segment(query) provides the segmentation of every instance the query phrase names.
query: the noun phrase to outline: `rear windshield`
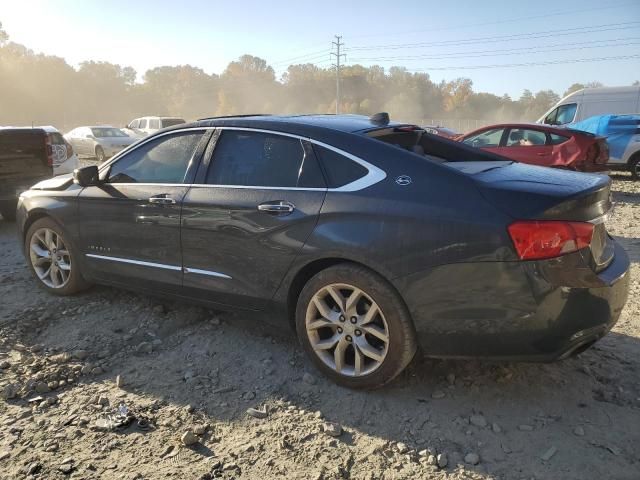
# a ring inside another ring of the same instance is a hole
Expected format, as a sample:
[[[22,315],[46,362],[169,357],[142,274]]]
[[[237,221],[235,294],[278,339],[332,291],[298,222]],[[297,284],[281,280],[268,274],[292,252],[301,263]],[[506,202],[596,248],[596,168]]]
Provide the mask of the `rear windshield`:
[[[425,130],[420,127],[411,125],[391,127],[374,130],[367,132],[366,135],[377,140],[387,143],[399,148],[439,163],[448,162],[489,161],[495,162],[496,158],[479,149],[475,149],[471,152],[467,151],[460,143],[427,134]]]
[[[174,119],[161,119],[161,128],[166,128],[172,126],[181,124],[186,123],[185,120],[177,118],[172,118]]]
[[[125,137],[128,135],[121,130],[116,128],[104,128],[91,128],[92,133],[96,138],[115,137]]]
[[[65,143],[63,136],[59,133],[58,132],[54,132],[48,134],[52,144],[57,145],[64,145]]]

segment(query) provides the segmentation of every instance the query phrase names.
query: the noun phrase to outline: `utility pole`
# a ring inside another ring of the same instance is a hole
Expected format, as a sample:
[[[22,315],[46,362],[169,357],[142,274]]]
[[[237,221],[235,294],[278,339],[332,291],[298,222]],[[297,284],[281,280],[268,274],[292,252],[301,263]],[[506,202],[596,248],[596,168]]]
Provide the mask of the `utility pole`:
[[[336,68],[336,114],[339,114],[340,96],[340,78],[341,58],[344,58],[346,62],[346,54],[340,53],[340,49],[345,45],[341,41],[342,36],[336,35],[335,36],[336,41],[331,43],[336,47],[336,52],[331,52],[330,56],[331,55],[336,57],[336,63],[332,65]]]

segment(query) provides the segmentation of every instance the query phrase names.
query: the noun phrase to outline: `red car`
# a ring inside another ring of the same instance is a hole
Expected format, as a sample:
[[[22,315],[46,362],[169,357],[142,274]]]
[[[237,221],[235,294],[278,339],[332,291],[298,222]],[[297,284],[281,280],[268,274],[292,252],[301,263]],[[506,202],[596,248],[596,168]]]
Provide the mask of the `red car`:
[[[424,126],[423,129],[428,133],[436,135],[442,136],[449,139],[455,139],[461,135],[461,134],[451,129],[445,127],[439,126]]]
[[[535,124],[501,124],[484,127],[458,137],[457,141],[492,152],[522,163],[568,169],[587,172],[606,171],[609,157],[609,149],[605,138],[596,136],[590,133],[554,126]]]

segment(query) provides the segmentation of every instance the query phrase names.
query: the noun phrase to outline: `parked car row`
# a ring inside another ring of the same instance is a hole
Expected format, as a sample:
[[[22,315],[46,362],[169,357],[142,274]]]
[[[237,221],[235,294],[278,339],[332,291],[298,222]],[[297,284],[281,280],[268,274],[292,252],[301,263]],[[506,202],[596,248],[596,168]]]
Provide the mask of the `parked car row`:
[[[424,127],[425,131],[489,151],[522,163],[567,169],[585,172],[602,172],[614,169],[628,169],[635,179],[640,179],[640,114],[640,86],[625,87],[609,87],[582,89],[572,93],[561,100],[534,124],[499,124],[486,126],[462,135],[454,135],[450,130],[439,127]],[[611,155],[610,143],[615,143],[615,154]],[[636,115],[611,115],[616,114],[631,114]]]
[[[51,126],[39,127],[0,127],[0,213],[6,221],[15,218],[16,207],[19,194],[37,182],[57,174],[69,173],[78,167],[78,160],[71,145],[65,140],[58,130]]]

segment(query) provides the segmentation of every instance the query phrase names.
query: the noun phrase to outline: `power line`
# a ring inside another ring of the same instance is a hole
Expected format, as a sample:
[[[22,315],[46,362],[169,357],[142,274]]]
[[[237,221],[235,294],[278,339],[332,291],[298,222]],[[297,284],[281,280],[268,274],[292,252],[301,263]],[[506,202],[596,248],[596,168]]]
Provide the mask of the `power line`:
[[[342,57],[344,57],[346,62],[346,54],[340,52],[341,48],[345,45],[341,41],[342,36],[335,35],[336,41],[331,44],[336,47],[336,52],[331,52],[331,56],[336,56],[336,64],[334,65],[336,70],[336,114],[339,114],[340,96],[340,70],[341,66],[340,62]]]
[[[276,65],[285,64],[294,61],[303,60],[308,58],[309,57],[317,57],[321,54],[324,55],[328,55],[330,52],[325,49],[324,50],[318,51],[295,57],[290,58],[288,59],[275,62],[274,61],[272,65]]]
[[[531,15],[520,17],[513,17],[487,22],[468,24],[460,24],[448,27],[438,27],[426,29],[409,31],[381,33],[351,36],[349,38],[385,37],[401,35],[409,35],[418,33],[453,30],[479,26],[494,25],[519,21],[525,21],[558,16],[566,14],[570,14],[574,15],[586,12],[625,7],[631,5],[638,5],[637,0],[614,5],[586,8],[581,7],[579,10],[571,9],[535,15]]]
[[[468,38],[467,39],[429,42],[377,45],[354,47],[350,47],[348,51],[378,50],[391,49],[416,48],[435,46],[451,46],[466,45],[470,43],[492,43],[501,42],[509,40],[514,41],[571,35],[590,34],[616,30],[623,30],[633,28],[638,28],[639,21],[628,22],[596,26],[579,27],[568,29],[551,30],[539,32],[533,32],[517,34],[496,36]]]
[[[428,67],[410,70],[414,72],[420,72],[448,70],[469,70],[482,69],[505,68],[524,67],[561,64],[583,63],[616,60],[622,60],[640,58],[640,54],[633,55],[629,55],[602,57],[598,57],[566,60],[550,61],[501,64],[462,66],[438,67]]]
[[[466,58],[488,57],[501,56],[517,55],[525,53],[532,54],[566,51],[600,48],[620,47],[629,46],[640,45],[640,42],[616,43],[593,45],[586,44],[601,43],[601,41],[594,41],[592,42],[582,42],[564,45],[580,45],[575,47],[559,48],[548,48],[538,49],[541,47],[523,47],[515,49],[506,49],[449,53],[434,55],[396,56],[390,57],[363,57],[351,58],[352,62],[361,61],[369,61],[390,62],[435,59]],[[639,36],[623,40],[640,40]],[[546,47],[552,47],[559,46],[564,44],[547,45]]]

